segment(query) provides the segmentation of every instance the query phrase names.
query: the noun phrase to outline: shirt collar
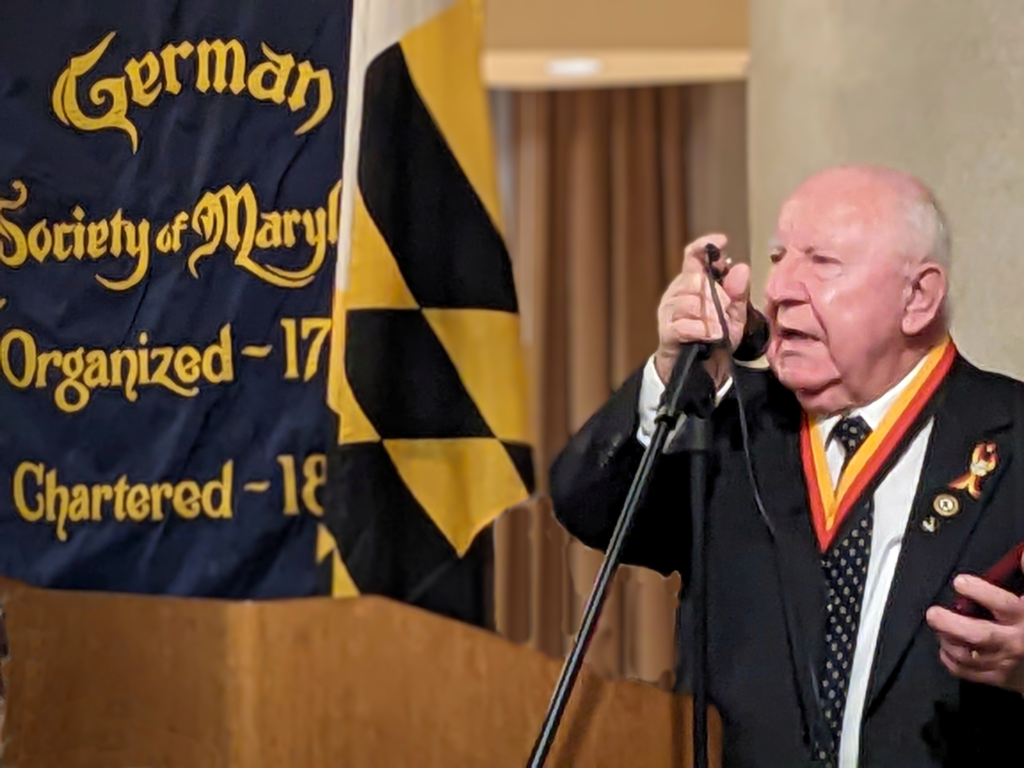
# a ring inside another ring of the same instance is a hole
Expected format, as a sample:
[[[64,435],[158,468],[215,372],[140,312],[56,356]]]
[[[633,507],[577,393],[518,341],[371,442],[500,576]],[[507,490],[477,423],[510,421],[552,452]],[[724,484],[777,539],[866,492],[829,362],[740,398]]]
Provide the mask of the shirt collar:
[[[874,401],[864,406],[854,409],[847,413],[816,419],[814,420],[827,444],[831,441],[833,427],[845,416],[860,416],[868,425],[872,431],[876,430],[892,405],[909,384],[925,363],[927,357],[923,357],[908,374],[889,390]]]

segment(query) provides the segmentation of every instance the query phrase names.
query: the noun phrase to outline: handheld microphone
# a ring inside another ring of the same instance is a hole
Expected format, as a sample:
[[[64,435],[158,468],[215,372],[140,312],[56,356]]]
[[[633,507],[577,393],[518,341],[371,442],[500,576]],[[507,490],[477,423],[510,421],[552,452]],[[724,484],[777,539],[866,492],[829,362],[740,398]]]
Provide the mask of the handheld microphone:
[[[757,360],[766,354],[769,342],[769,325],[766,317],[748,302],[747,309],[747,317],[742,339],[736,349],[732,351],[733,358],[742,363],[748,363]],[[704,247],[708,258],[709,274],[719,285],[731,266],[728,260],[721,266],[716,265],[722,256],[720,250],[712,244],[708,244]]]
[[[685,409],[703,418],[710,414],[714,407],[715,387],[711,377],[701,366],[693,367],[710,357],[715,347],[719,345],[729,346],[729,337],[724,315],[716,291],[711,291],[723,335],[718,340],[689,342],[682,344],[664,393],[656,419],[669,421],[674,426]],[[720,264],[722,255],[718,247],[710,243],[705,245],[705,270],[710,281],[720,284],[729,268],[728,261]]]

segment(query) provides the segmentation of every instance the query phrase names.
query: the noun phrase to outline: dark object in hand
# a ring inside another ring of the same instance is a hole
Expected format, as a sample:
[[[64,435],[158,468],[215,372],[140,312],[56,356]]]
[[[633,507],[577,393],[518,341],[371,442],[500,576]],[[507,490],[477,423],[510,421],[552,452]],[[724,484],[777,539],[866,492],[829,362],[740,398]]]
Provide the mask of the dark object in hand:
[[[747,320],[742,340],[737,348],[733,353],[735,359],[742,362],[752,362],[766,354],[769,338],[769,327],[766,318],[748,302],[748,309]],[[721,261],[721,250],[709,242],[705,247],[705,251],[711,273],[715,280],[720,283],[728,271],[731,264],[729,260]]]
[[[727,260],[725,263],[719,263],[721,256],[721,252],[718,247],[710,243],[705,246],[705,251],[707,262],[713,277],[716,281],[721,282],[728,270],[729,264]]]
[[[986,581],[1017,596],[1024,594],[1024,574],[1021,567],[1021,560],[1024,555],[1024,541],[1007,554],[987,572],[981,577]],[[995,619],[990,611],[969,598],[958,595],[952,606],[952,610],[965,616],[989,620]]]

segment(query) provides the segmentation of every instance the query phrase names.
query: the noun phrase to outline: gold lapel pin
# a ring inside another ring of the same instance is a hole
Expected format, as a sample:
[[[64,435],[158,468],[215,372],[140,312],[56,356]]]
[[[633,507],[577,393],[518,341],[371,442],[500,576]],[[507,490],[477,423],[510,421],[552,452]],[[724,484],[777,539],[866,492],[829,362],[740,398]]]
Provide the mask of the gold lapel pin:
[[[936,513],[942,517],[947,518],[955,517],[960,510],[960,504],[956,497],[950,494],[942,493],[935,497],[933,504],[933,508]]]
[[[921,526],[924,531],[930,534],[934,534],[938,528],[938,520],[933,516],[928,516],[922,521]]]
[[[971,456],[968,473],[951,482],[949,488],[957,490],[964,490],[974,499],[980,498],[982,480],[993,472],[998,464],[998,456],[995,443],[985,442],[976,445]]]

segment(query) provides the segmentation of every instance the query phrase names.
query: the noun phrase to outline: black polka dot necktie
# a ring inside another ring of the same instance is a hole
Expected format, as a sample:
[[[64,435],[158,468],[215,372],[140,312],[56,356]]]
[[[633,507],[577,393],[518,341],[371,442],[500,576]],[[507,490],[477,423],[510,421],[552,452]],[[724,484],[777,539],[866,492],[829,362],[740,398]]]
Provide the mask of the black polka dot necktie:
[[[844,451],[844,459],[843,466],[844,470],[858,449],[871,433],[871,428],[861,416],[842,418],[834,427],[831,434],[831,438],[837,441]]]
[[[820,671],[819,690],[824,716],[830,732],[830,743],[816,745],[817,758],[830,768],[836,767],[851,666],[855,648],[870,553],[873,522],[873,502],[869,496],[850,511],[853,519],[843,521],[845,533],[821,557],[827,591],[824,665]],[[872,430],[861,417],[843,418],[833,429],[832,438],[838,441],[845,453],[843,469]]]

